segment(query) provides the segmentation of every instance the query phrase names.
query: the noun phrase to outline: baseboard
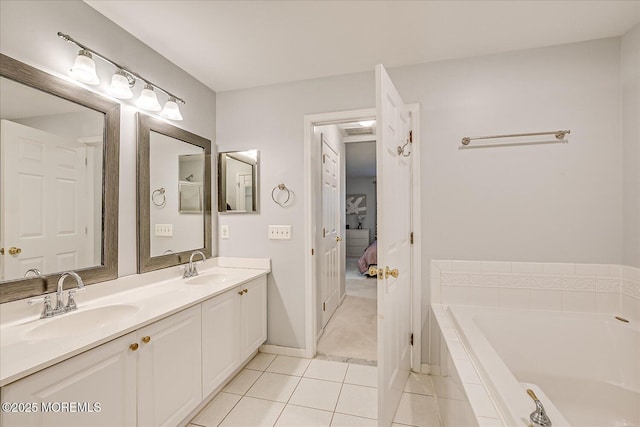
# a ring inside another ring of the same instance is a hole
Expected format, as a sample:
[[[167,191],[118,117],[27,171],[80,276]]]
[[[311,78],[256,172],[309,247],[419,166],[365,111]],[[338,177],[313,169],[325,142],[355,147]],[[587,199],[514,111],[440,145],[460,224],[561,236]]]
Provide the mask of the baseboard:
[[[432,372],[432,368],[430,364],[421,364],[421,373],[423,374],[430,375]]]
[[[297,348],[288,347],[273,345],[269,345],[265,344],[265,345],[260,346],[259,351],[265,353],[288,356],[306,358],[306,350]]]

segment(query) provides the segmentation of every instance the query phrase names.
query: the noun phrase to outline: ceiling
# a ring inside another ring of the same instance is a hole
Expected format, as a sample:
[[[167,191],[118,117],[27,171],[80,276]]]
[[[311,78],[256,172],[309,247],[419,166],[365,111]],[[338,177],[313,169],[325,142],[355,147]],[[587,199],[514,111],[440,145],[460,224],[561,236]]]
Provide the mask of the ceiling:
[[[640,0],[622,1],[552,1],[479,0],[463,1],[255,1],[84,0],[92,7],[215,91],[223,91],[372,70],[377,63],[383,63],[387,68],[426,62],[532,48],[622,35],[640,20]]]

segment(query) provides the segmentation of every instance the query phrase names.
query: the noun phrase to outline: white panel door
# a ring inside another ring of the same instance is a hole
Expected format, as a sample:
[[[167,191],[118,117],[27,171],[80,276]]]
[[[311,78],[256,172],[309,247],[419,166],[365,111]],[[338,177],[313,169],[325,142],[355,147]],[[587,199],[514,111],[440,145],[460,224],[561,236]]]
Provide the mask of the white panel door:
[[[129,345],[135,342],[135,332],[121,337],[15,382],[0,389],[0,398],[2,402],[37,403],[37,413],[14,413],[2,411],[0,415],[0,425],[5,426],[78,427],[93,426],[136,426],[136,352],[130,349]],[[75,412],[61,411],[61,402],[81,402],[82,406],[75,406]],[[99,408],[93,404],[99,403]]]
[[[340,232],[342,228],[340,224],[341,219],[340,204],[340,157],[326,139],[326,135],[321,133],[320,137],[322,150],[322,236],[320,244],[321,252],[321,293],[322,327],[324,327],[338,307],[341,265],[340,243],[341,239]]]
[[[87,231],[85,181],[85,148],[74,141],[3,119],[1,124],[2,162],[2,185],[3,205],[2,233],[5,246],[4,265],[4,280],[22,278],[27,269],[34,268],[49,273],[70,270],[88,266],[85,259],[87,240]],[[22,252],[12,255],[8,254],[8,247],[20,248]]]
[[[407,109],[382,65],[376,65],[376,96],[377,136],[376,142],[377,174],[378,268],[384,271],[378,274],[378,417],[380,426],[390,426],[410,370],[411,296],[411,249],[410,245],[411,213],[411,174],[409,157],[398,156],[398,148],[404,145],[409,135],[409,115]],[[398,275],[397,279],[386,272],[397,270]]]
[[[139,345],[137,369],[138,387],[138,426],[145,427],[176,426],[202,401],[201,334],[201,306],[197,305],[154,323],[138,331],[137,336]]]

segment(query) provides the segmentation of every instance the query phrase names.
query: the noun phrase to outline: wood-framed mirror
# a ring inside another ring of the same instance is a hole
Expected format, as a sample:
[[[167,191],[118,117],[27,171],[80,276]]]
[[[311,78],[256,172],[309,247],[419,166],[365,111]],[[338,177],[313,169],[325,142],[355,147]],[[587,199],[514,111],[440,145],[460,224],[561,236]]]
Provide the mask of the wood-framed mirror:
[[[153,117],[138,112],[138,183],[137,187],[138,261],[138,274],[188,262],[191,254],[197,250],[202,251],[207,257],[211,257],[212,237],[211,212],[211,141]]]
[[[71,270],[77,272],[86,285],[118,278],[118,203],[120,104],[82,87],[4,55],[0,53],[0,130],[2,135],[0,165],[0,271],[0,303],[55,291],[60,273]]]

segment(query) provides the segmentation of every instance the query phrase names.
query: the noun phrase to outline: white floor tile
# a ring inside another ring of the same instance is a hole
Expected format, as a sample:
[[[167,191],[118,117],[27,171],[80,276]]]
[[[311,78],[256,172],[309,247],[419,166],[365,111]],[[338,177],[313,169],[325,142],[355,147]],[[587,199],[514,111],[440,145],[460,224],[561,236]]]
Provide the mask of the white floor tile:
[[[236,375],[236,377],[222,390],[225,392],[242,395],[244,395],[260,376],[263,372],[252,370],[245,369]]]
[[[373,427],[377,427],[377,421],[372,419],[366,418],[343,414],[335,413],[332,422],[331,427],[343,427],[358,426]]]
[[[348,384],[344,384],[342,388],[336,409],[336,412],[351,415],[359,416],[368,418],[377,419],[377,389],[375,388],[361,386]]]
[[[393,421],[397,423],[421,427],[439,427],[440,425],[436,401],[435,397],[408,393],[403,393],[400,401]]]
[[[304,377],[338,382],[342,382],[344,380],[347,369],[349,365],[347,363],[330,361],[325,360],[313,359],[310,363],[304,374]]]
[[[434,387],[430,376],[411,372],[409,376],[405,387],[404,392],[411,393],[426,395],[435,396]]]
[[[291,398],[288,402],[291,404],[318,409],[330,411],[334,411],[336,406],[342,385],[341,383],[307,378],[302,378]]]
[[[311,360],[301,358],[286,356],[278,355],[275,359],[269,366],[266,370],[268,372],[272,372],[281,374],[301,376],[303,375]]]
[[[272,427],[275,423],[282,411],[285,405],[284,403],[268,401],[260,399],[256,399],[249,397],[243,397],[220,425],[222,427]]]
[[[285,408],[279,418],[275,426],[278,427],[329,427],[331,423],[332,416],[332,412],[324,411],[316,409],[301,407],[288,404]]]
[[[350,384],[372,387],[377,387],[377,367],[373,366],[362,365],[356,364],[349,364],[346,376],[344,382]]]
[[[301,377],[265,372],[253,385],[247,392],[246,396],[281,402],[286,403],[293,393]]]
[[[259,353],[246,365],[246,368],[251,369],[262,371],[266,370],[267,368],[273,361],[276,357],[276,355],[267,353]]]
[[[216,427],[227,415],[238,402],[241,398],[241,396],[222,392],[217,395],[191,422],[201,426],[212,427]]]

